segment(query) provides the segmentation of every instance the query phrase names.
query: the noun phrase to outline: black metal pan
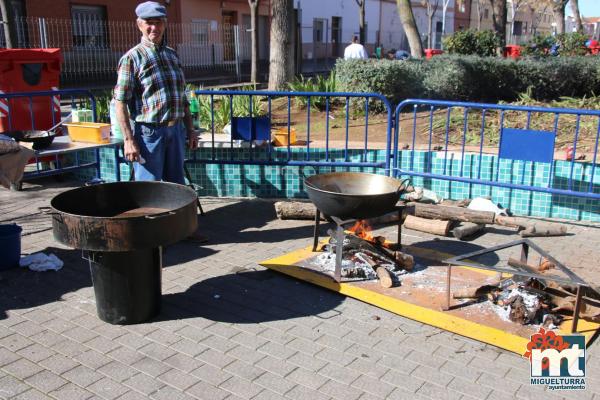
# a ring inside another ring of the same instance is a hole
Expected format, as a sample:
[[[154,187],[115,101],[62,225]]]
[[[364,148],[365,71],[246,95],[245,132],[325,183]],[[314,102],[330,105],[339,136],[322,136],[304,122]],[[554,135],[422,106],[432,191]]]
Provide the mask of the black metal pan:
[[[47,148],[51,145],[56,135],[56,131],[34,130],[12,130],[14,131],[3,132],[1,133],[7,136],[14,138],[18,142],[29,142],[33,143],[33,149],[38,150]]]
[[[342,219],[365,219],[382,215],[394,210],[395,206],[405,189],[403,182],[393,178],[381,175],[355,172],[332,172],[334,173],[319,174],[307,177],[304,182],[309,198],[322,213],[328,216],[333,216]]]

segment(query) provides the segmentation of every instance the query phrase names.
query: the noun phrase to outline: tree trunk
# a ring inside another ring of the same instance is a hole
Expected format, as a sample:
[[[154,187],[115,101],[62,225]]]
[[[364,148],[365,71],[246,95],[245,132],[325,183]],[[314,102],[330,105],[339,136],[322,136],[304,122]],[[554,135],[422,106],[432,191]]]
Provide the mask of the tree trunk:
[[[494,31],[497,33],[500,38],[500,47],[498,50],[498,54],[502,54],[503,49],[506,44],[506,36],[507,14],[507,0],[491,0],[492,6],[492,11]]]
[[[583,33],[583,27],[580,13],[579,11],[578,0],[571,0],[570,2],[573,15],[575,21],[576,27],[577,32]]]
[[[481,29],[482,14],[481,5],[481,0],[477,0],[477,31],[480,31]]]
[[[554,21],[556,24],[556,33],[558,34],[565,33],[565,10],[568,0],[553,0],[553,9]]]
[[[429,49],[433,48],[432,36],[433,32],[432,24],[433,22],[433,12],[430,12],[430,10],[428,10],[428,29],[427,48],[429,48]],[[428,4],[428,8],[430,7]]]
[[[292,44],[292,29],[295,29],[295,25],[292,21],[293,11],[293,0],[272,0],[272,14],[270,40],[270,55],[269,78],[268,90],[283,90],[291,79],[293,75]]]
[[[516,2],[511,2],[511,14],[510,29],[509,33],[508,42],[516,44],[515,40],[514,39],[515,16],[516,12],[515,3]]]
[[[442,38],[445,36],[446,22],[447,9],[449,1],[450,0],[443,0],[442,17]]]
[[[248,0],[250,8],[251,32],[251,77],[250,75],[251,82],[256,83],[258,79],[258,64],[259,60],[258,37],[258,12],[259,0]]]
[[[359,7],[359,40],[362,45],[364,45],[366,41],[365,32],[365,10],[366,0],[356,0],[357,3]]]
[[[0,0],[0,10],[4,21],[3,26],[5,40],[7,49],[14,48],[17,44],[15,24],[12,7],[10,0]]]
[[[411,5],[409,0],[396,0],[398,10],[403,28],[406,34],[409,44],[411,52],[411,56],[415,58],[423,58],[423,49],[418,29],[415,20]]]

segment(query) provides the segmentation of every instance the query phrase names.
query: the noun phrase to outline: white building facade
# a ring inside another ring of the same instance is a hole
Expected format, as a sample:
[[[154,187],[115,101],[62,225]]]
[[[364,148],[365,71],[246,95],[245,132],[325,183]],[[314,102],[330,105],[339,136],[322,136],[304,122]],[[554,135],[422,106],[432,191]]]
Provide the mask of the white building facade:
[[[299,18],[302,26],[301,35],[303,59],[308,60],[315,58],[329,57],[334,58],[343,56],[344,49],[351,41],[354,35],[359,35],[359,7],[355,0],[295,0],[294,5],[299,11]],[[365,45],[370,55],[375,52],[376,47],[381,46],[385,52],[390,49],[401,49],[408,50],[408,42],[400,20],[395,0],[366,0],[365,13],[366,34]],[[434,47],[441,48],[443,18],[443,7],[446,2],[446,34],[452,33],[454,25],[454,0],[427,0],[433,5],[438,4],[437,8],[432,15],[433,37]],[[420,0],[412,0],[413,13],[425,48],[427,46],[428,20],[427,9]]]

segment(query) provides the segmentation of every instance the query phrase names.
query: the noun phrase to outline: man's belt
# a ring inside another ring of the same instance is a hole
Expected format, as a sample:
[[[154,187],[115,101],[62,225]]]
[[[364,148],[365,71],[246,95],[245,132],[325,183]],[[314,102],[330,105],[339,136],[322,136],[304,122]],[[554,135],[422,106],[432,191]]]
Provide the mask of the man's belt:
[[[142,122],[141,123],[148,126],[157,127],[173,127],[179,123],[182,119],[180,118],[179,118],[172,120],[158,123]]]

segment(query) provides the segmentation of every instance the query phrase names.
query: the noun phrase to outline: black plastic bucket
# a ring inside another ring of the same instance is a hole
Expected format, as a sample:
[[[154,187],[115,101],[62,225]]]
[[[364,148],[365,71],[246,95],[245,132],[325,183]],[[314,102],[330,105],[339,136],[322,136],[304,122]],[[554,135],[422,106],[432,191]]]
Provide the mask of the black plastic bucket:
[[[21,253],[21,235],[22,229],[19,225],[13,224],[9,224],[5,225],[0,225],[0,270],[18,267]]]
[[[111,324],[133,324],[146,321],[156,316],[160,312],[161,294],[161,248],[155,248],[121,252],[90,252],[90,268],[97,306],[97,312],[100,319]]]

